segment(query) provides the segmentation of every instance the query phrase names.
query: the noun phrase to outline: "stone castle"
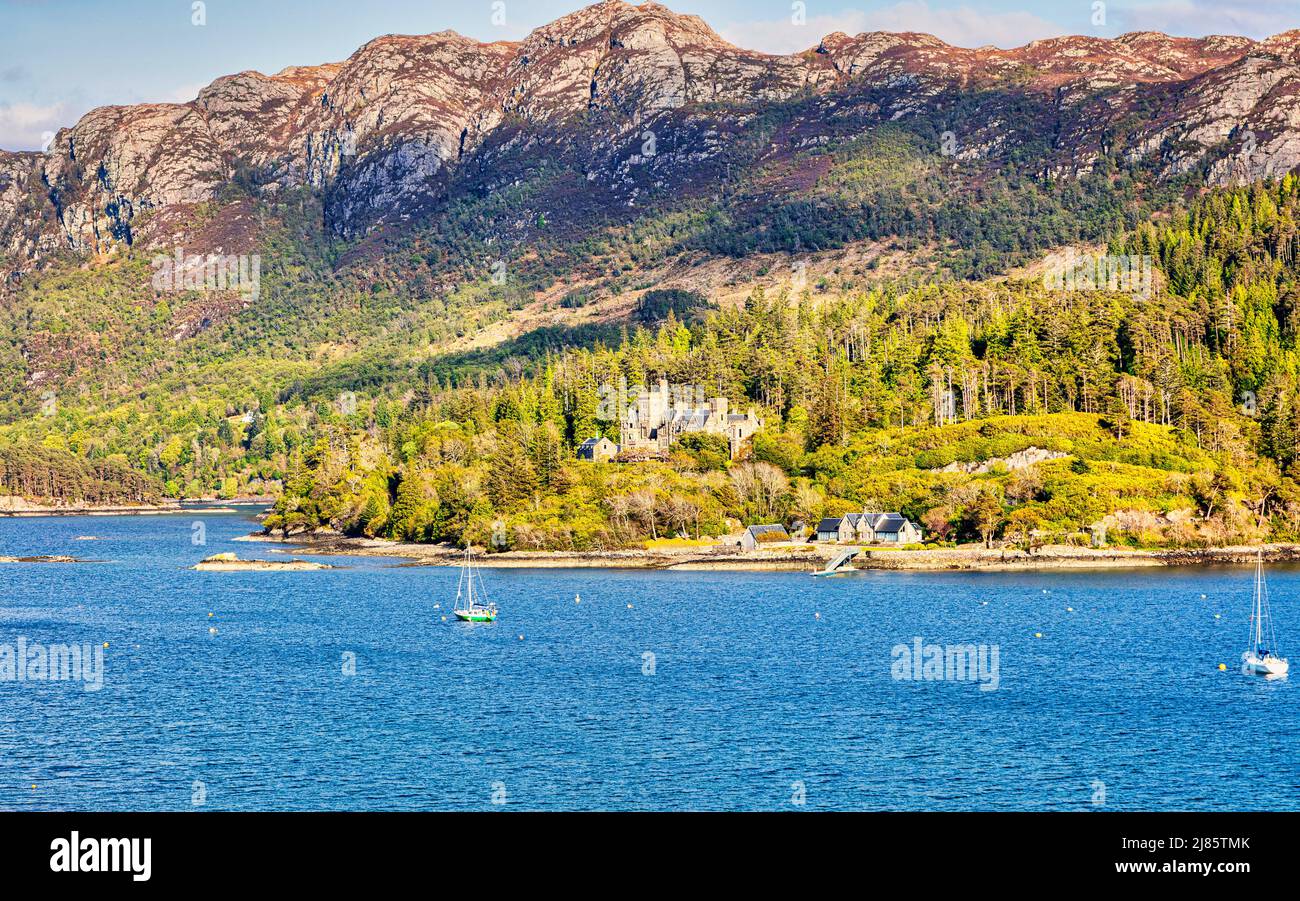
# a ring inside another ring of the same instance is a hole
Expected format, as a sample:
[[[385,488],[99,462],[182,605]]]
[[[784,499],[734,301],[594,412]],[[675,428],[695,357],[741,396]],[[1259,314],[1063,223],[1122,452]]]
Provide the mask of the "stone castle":
[[[702,432],[727,436],[731,458],[735,459],[744,442],[762,427],[762,421],[750,410],[743,413],[731,413],[726,397],[702,398],[702,391],[697,395],[694,386],[670,388],[667,380],[660,380],[658,384],[639,392],[634,401],[628,403],[620,423],[620,447],[664,452],[685,433]]]

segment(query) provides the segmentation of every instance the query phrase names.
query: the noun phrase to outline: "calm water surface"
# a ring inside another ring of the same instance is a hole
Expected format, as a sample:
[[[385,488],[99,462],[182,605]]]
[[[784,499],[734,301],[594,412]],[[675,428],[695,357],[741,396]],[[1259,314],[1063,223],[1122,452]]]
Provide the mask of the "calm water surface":
[[[859,574],[821,581],[802,574],[685,573],[576,570],[483,570],[487,588],[504,612],[494,625],[443,623],[455,596],[456,569],[396,566],[390,559],[334,558],[344,569],[302,573],[198,573],[186,567],[218,550],[271,558],[271,545],[233,542],[253,527],[244,515],[205,515],[206,546],[191,543],[194,516],[0,519],[0,554],[66,554],[105,561],[83,565],[0,565],[0,644],[107,642],[103,690],[89,693],[73,682],[0,682],[0,809],[190,810],[200,781],[205,809],[491,809],[493,796],[515,809],[788,809],[800,783],[809,809],[1091,809],[1104,784],[1105,809],[1300,809],[1296,679],[1268,683],[1236,672],[1248,631],[1251,574],[1241,568],[1013,574]],[[999,690],[981,692],[975,682],[894,681],[891,648],[919,636],[927,642],[998,645]],[[1281,649],[1300,660],[1300,570],[1279,567],[1268,573]],[[343,674],[344,654],[356,654],[356,675]]]

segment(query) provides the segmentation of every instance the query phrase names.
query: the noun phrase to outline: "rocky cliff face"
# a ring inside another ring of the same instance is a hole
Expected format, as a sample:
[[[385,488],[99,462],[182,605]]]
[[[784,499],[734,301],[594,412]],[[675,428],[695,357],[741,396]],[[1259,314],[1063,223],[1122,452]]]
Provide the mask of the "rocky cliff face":
[[[690,180],[692,172],[722,151],[726,138],[767,107],[809,95],[816,100],[814,121],[801,124],[800,142],[824,141],[851,109],[856,127],[907,119],[963,96],[976,98],[980,114],[953,122],[954,157],[970,160],[1010,158],[1027,137],[1053,136],[1030,174],[1059,177],[1085,173],[1106,153],[1153,161],[1168,176],[1207,164],[1211,181],[1230,184],[1279,174],[1300,164],[1300,30],[1257,42],[1237,37],[1177,38],[1143,32],[1109,40],[1075,36],[1037,42],[1012,50],[956,48],[922,34],[832,34],[801,55],[771,56],[732,47],[696,17],[679,15],[658,4],[607,0],[541,27],[521,42],[480,43],[450,32],[373,39],[342,63],[291,68],[272,76],[246,72],[216,80],[191,103],[98,108],[58,135],[46,153],[0,153],[0,252],[22,269],[60,250],[105,253],[121,245],[175,240],[173,211],[216,199],[231,181],[250,183],[267,196],[304,184],[322,192],[331,229],[352,238],[452,196],[463,171],[486,173],[479,189],[492,189],[492,162],[506,154],[567,154],[584,168],[588,180],[636,201],[629,167],[646,161],[646,131],[653,140],[650,170],[664,183]],[[1045,121],[1016,121],[1016,102],[1031,97]]]

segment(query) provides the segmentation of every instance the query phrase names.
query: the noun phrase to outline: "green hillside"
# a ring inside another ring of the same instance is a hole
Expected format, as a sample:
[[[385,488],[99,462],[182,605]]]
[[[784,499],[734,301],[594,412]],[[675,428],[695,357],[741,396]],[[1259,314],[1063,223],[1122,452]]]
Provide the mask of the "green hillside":
[[[616,546],[674,532],[718,534],[740,522],[814,517],[867,505],[902,509],[938,537],[1074,540],[1103,519],[1113,540],[1182,544],[1264,536],[1296,538],[1298,245],[1296,179],[1209,194],[1129,228],[1136,183],[1112,180],[1113,193],[1085,183],[1047,212],[1037,183],[996,176],[975,195],[946,195],[912,135],[887,132],[827,149],[826,173],[781,212],[761,206],[763,167],[712,213],[693,197],[579,236],[576,214],[529,212],[523,231],[503,243],[511,277],[495,280],[480,239],[501,214],[495,194],[457,202],[421,227],[348,245],[322,237],[318,202],[306,194],[266,209],[261,237],[265,261],[259,301],[211,311],[199,334],[177,336],[177,321],[210,297],[148,294],[149,262],[132,254],[86,266],[58,265],[25,282],[0,313],[0,444],[60,469],[67,459],[127,466],[155,491],[174,497],[284,492],[276,523],[299,529],[324,524],[379,535],[460,542],[504,522],[512,546]],[[629,324],[570,332],[542,329],[488,351],[451,355],[439,348],[517,310],[561,274],[595,276],[601,293],[636,287],[640,268],[685,251],[738,254],[840,243],[890,233],[940,249],[930,264],[950,276],[916,285],[840,271],[830,294],[755,291],[739,310],[657,300]],[[606,467],[577,465],[572,451],[584,437],[618,430],[598,417],[601,386],[661,379],[726,395],[737,409],[752,405],[767,422],[744,461],[732,467],[706,442],[678,450],[671,463]],[[1050,290],[1039,280],[958,280],[1000,259],[1003,269],[1063,240],[1106,235],[1110,254],[1152,258],[1157,274],[1149,297],[1102,290]],[[544,165],[527,172],[509,201],[524,209],[569,177]],[[1032,449],[1063,455],[1026,469],[943,471]],[[1098,217],[1059,225],[1088,208]]]
[[[653,329],[634,329],[608,345],[573,349],[454,388],[434,378],[409,397],[380,391],[347,421],[332,421],[303,459],[271,524],[296,529],[324,523],[349,531],[419,540],[488,541],[495,526],[501,547],[615,547],[667,533],[717,534],[737,522],[809,519],[868,506],[901,510],[924,524],[931,536],[949,540],[1086,541],[1098,523],[1111,541],[1180,546],[1300,535],[1300,493],[1297,489],[1296,180],[1211,195],[1165,220],[1112,241],[1112,251],[1152,255],[1162,272],[1152,297],[1097,291],[1047,291],[1040,282],[950,283],[905,291],[863,290],[835,303],[756,293],[741,310],[718,310],[689,324],[672,317]],[[570,449],[585,436],[617,432],[598,416],[599,386],[659,379],[707,386],[760,409],[768,421],[745,460],[732,466],[706,441],[679,448],[669,463],[630,466],[578,464]],[[1028,468],[1008,466],[1007,457],[1032,449],[1053,457]]]

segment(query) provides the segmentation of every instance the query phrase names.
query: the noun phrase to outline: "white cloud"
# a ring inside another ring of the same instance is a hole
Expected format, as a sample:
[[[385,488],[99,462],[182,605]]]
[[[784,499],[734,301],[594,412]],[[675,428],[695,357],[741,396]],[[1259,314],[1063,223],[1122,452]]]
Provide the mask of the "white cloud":
[[[62,101],[46,105],[26,102],[8,103],[0,101],[0,150],[42,150],[48,141],[59,129],[75,125],[83,115],[95,107],[111,101],[92,102],[78,92],[76,102]],[[205,84],[186,84],[153,96],[140,96],[111,102],[144,103],[170,103],[183,104],[194,100]]]
[[[61,103],[45,106],[26,103],[0,104],[0,148],[11,150],[41,150],[58,129],[74,124],[79,115]]]
[[[933,8],[924,0],[904,0],[893,5],[873,11],[845,10],[837,14],[810,16],[804,25],[795,25],[788,19],[729,24],[718,30],[724,38],[741,47],[772,53],[794,53],[815,47],[823,36],[838,31],[851,35],[873,31],[907,31],[928,33],[956,46],[973,48],[989,44],[1004,48],[1018,47],[1037,39],[1062,35],[1066,32],[1059,26],[1030,12],[987,12],[964,6],[940,9]]]

